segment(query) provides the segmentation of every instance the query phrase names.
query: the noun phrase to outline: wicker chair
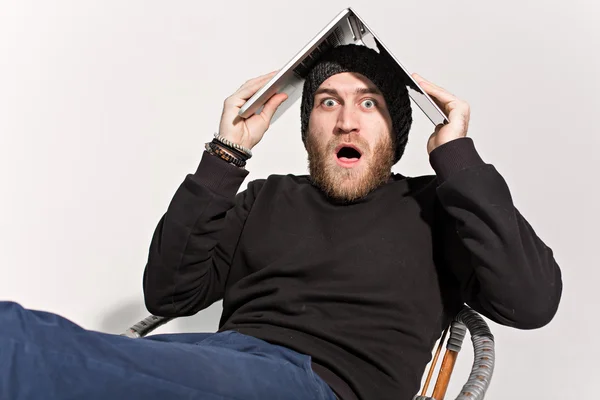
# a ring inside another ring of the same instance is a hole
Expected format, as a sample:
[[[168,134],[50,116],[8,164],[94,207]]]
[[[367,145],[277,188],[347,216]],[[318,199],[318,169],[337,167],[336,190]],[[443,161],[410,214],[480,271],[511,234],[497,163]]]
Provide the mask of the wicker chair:
[[[474,348],[474,362],[469,376],[456,400],[479,400],[483,399],[490,383],[493,372],[495,360],[495,354],[494,339],[487,324],[480,315],[466,305],[458,314],[442,336],[428,372],[428,376],[420,394],[414,396],[413,400],[443,400],[445,396],[449,382],[457,357],[462,345],[466,332],[469,331]],[[151,315],[126,330],[122,335],[134,338],[144,337],[157,328],[175,318],[160,317]],[[425,395],[443,344],[449,330],[450,334],[446,345],[446,349],[433,392],[431,397]]]

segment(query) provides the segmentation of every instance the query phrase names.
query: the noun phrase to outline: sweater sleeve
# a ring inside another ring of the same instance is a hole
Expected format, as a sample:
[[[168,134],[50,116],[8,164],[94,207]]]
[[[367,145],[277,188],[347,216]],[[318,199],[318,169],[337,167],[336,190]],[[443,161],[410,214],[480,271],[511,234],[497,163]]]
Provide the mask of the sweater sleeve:
[[[146,306],[151,313],[161,316],[183,316],[192,315],[209,306],[216,301],[222,299],[231,262],[246,218],[252,205],[255,185],[251,182],[246,191],[236,194],[248,172],[205,152],[196,172],[187,176],[174,195],[165,213],[159,221],[151,241],[148,258],[143,277],[143,287]]]
[[[471,138],[460,138],[444,144],[430,153],[430,162],[438,177],[437,195],[442,221],[441,245],[444,262],[450,269],[459,282],[464,301],[471,307],[497,323],[521,329],[534,329],[544,326],[552,320],[557,310],[562,292],[561,271],[553,256],[553,252],[536,234],[532,227],[515,207],[508,186],[503,178],[492,165],[484,163],[475,148]]]

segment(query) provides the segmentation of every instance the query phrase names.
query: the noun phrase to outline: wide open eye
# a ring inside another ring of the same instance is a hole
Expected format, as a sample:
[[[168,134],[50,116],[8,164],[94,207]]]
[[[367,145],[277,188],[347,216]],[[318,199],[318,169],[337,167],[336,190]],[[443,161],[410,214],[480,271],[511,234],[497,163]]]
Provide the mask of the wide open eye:
[[[321,103],[326,107],[332,107],[336,105],[337,103],[337,101],[331,98],[325,98]]]
[[[377,103],[375,100],[371,99],[364,99],[362,103],[365,108],[370,109],[376,107]]]

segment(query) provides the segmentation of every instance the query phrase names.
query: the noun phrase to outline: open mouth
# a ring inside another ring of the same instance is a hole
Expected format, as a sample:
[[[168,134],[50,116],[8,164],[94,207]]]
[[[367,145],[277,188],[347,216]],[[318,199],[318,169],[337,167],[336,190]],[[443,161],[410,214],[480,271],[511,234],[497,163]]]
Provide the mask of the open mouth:
[[[362,155],[359,149],[352,145],[345,144],[347,145],[341,145],[336,148],[336,156],[338,163],[347,166],[353,165],[359,161]]]

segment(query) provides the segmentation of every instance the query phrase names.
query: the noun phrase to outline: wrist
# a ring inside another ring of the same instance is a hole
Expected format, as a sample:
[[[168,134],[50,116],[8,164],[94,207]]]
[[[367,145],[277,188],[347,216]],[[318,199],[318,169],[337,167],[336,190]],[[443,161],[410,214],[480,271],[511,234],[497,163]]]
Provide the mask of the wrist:
[[[225,161],[240,168],[244,168],[247,160],[237,155],[235,151],[231,151],[231,149],[226,149],[214,141],[205,144],[205,148],[208,153]]]
[[[241,144],[236,141],[228,140],[225,136],[218,134],[220,133],[215,133],[214,137],[217,142],[223,145],[229,149],[235,152],[241,152],[245,156],[244,158],[248,159],[252,157],[251,147],[247,147]]]

